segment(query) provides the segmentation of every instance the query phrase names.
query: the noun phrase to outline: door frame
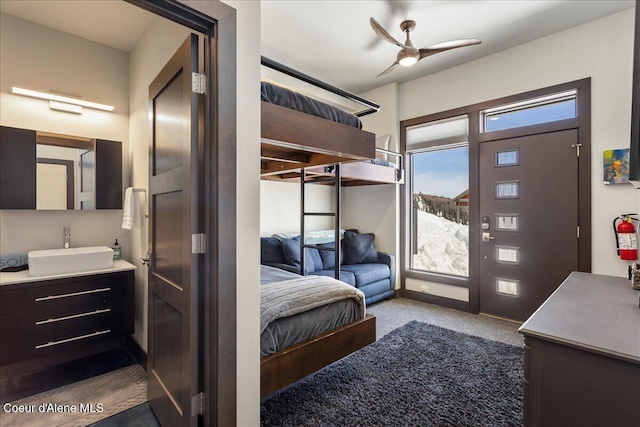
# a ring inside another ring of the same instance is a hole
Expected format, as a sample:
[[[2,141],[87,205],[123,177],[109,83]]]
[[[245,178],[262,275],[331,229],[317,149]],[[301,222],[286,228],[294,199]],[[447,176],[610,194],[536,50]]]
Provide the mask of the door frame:
[[[409,227],[407,217],[410,207],[411,198],[408,194],[410,179],[405,180],[405,187],[401,193],[401,245],[400,264],[402,268],[401,285],[401,295],[414,299],[478,314],[480,310],[480,242],[479,169],[479,144],[486,141],[550,132],[570,128],[578,129],[578,140],[582,145],[578,159],[578,195],[579,199],[578,214],[578,223],[580,227],[579,250],[579,271],[590,272],[592,258],[591,235],[591,77],[521,93],[467,106],[405,120],[400,122],[400,151],[406,155],[406,132],[408,127],[451,118],[468,115],[469,169],[469,279],[426,272],[411,271],[407,266],[409,246],[407,235]],[[578,117],[571,119],[492,132],[480,133],[481,111],[488,109],[573,89],[577,90],[577,99]],[[442,283],[450,286],[469,287],[469,303],[407,290],[405,283],[406,277]],[[407,177],[411,173],[409,160],[406,164]]]
[[[236,425],[236,358],[236,184],[236,10],[220,1],[170,0],[162,2],[155,0],[124,0],[132,4],[192,29],[205,36],[204,57],[204,68],[206,76],[206,88],[201,119],[204,136],[203,169],[205,185],[203,199],[199,201],[199,208],[204,216],[206,252],[204,256],[204,269],[201,326],[201,343],[200,356],[203,375],[204,408],[203,425]]]

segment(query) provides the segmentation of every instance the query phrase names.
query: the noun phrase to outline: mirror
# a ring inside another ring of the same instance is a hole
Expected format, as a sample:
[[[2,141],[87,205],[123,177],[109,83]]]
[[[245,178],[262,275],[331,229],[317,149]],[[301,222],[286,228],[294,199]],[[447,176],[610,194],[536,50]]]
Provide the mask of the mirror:
[[[1,179],[0,192],[0,209],[77,210],[110,209],[122,209],[122,143],[114,141],[13,128],[1,127],[0,136],[0,150],[3,154],[0,158]]]

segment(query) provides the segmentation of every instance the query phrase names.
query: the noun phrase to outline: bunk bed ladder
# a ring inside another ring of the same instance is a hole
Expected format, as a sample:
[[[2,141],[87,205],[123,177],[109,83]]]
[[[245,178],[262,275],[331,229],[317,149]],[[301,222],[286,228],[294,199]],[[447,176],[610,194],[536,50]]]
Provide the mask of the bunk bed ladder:
[[[306,176],[304,167],[301,169],[300,184],[301,182],[300,205],[300,255],[300,274],[305,276],[305,263],[304,248],[315,248],[321,250],[326,250],[335,252],[335,259],[334,276],[338,281],[340,278],[340,235],[341,223],[340,219],[341,191],[340,164],[336,164],[333,169],[334,173],[334,188],[335,212],[307,212],[305,208],[305,190]],[[305,239],[305,216],[319,216],[334,217],[334,227],[335,231],[334,238],[334,248],[322,246],[317,244],[306,244]]]

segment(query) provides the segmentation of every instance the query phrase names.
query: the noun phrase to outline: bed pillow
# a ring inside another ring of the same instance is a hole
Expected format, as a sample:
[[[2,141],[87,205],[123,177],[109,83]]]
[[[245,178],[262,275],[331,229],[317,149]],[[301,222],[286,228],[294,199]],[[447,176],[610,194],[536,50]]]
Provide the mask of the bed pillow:
[[[264,237],[260,239],[261,245],[261,264],[274,263],[286,263],[282,247],[281,240],[271,237]]]
[[[334,269],[335,265],[335,252],[328,250],[318,250],[319,254],[322,260],[323,269],[326,270]],[[344,264],[344,242],[345,241],[341,240],[340,255],[340,264]],[[336,242],[330,242],[319,245],[325,247],[334,248]]]
[[[387,134],[377,137],[376,136],[375,144],[376,148],[380,148],[382,149],[389,150],[390,141],[391,135]],[[376,158],[378,159],[387,160],[387,154],[385,153],[376,152]]]
[[[282,239],[282,247],[285,259],[287,264],[299,267],[300,265],[300,243],[299,239],[286,239]],[[313,248],[305,248],[304,252],[305,256],[305,275],[311,274],[317,270],[321,270],[323,263],[318,250]]]
[[[344,251],[345,255],[344,260],[344,264],[378,263],[377,251],[374,244],[375,237],[373,233],[360,234],[352,231],[346,231],[344,239]]]

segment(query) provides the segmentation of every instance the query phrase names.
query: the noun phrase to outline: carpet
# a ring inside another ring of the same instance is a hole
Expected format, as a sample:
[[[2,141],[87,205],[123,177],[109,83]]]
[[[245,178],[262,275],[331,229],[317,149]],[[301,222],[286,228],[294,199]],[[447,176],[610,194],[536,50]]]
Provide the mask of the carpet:
[[[388,334],[376,342],[261,401],[261,426],[422,426],[521,426],[522,420],[523,348],[465,334],[424,323],[412,321]]]
[[[0,426],[5,427],[13,426],[28,427],[83,427],[147,401],[146,371],[139,365],[131,365],[124,368],[15,401],[11,402],[11,407],[17,408],[21,405],[30,412],[7,411],[4,406],[6,402],[2,401],[3,407],[0,413]]]

